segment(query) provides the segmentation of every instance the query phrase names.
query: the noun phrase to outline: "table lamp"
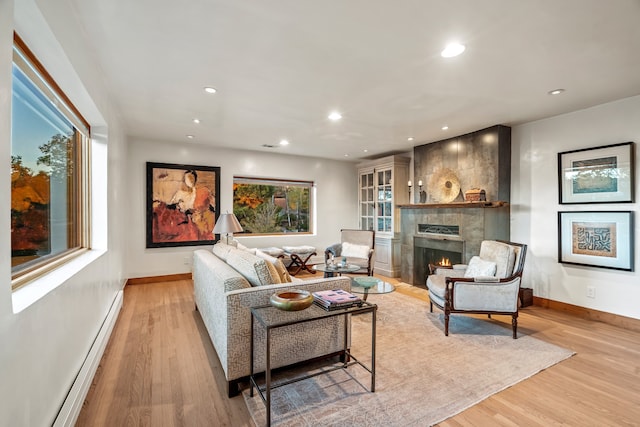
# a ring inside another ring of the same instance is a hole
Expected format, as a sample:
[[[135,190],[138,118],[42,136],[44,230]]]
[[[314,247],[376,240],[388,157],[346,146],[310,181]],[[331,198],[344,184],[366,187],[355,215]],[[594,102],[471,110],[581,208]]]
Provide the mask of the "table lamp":
[[[216,223],[213,229],[213,234],[226,234],[226,244],[229,244],[229,235],[238,232],[242,232],[243,230],[235,214],[226,212],[228,213],[221,214]]]

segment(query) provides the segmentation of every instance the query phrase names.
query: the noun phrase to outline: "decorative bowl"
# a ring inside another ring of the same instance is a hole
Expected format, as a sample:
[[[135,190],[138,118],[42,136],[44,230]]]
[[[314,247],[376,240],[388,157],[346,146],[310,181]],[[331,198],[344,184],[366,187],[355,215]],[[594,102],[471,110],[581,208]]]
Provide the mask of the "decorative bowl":
[[[302,290],[287,290],[274,293],[270,298],[271,305],[283,311],[299,311],[308,308],[313,302],[313,296],[310,292]]]
[[[368,277],[355,277],[352,279],[356,282],[357,286],[359,286],[365,288],[370,288],[375,286],[381,281],[375,277],[371,277],[367,276]]]

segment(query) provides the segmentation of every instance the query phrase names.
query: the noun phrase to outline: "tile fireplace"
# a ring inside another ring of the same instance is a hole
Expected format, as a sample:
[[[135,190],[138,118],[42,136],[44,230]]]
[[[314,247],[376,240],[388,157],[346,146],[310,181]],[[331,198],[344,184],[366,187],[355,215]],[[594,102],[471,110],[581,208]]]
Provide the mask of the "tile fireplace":
[[[429,264],[438,264],[445,258],[452,264],[467,263],[472,256],[478,254],[482,240],[495,239],[509,240],[510,233],[509,224],[509,205],[505,203],[493,204],[460,203],[447,205],[401,205],[401,277],[403,282],[418,285],[425,285],[429,269]]]

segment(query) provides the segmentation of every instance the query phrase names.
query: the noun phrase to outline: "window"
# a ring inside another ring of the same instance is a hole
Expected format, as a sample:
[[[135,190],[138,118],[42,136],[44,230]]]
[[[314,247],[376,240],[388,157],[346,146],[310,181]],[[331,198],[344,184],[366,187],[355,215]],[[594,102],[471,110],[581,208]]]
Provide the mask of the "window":
[[[234,195],[233,211],[240,222],[245,234],[271,234],[310,233],[312,229],[312,206],[313,182],[239,177],[234,177],[233,191]]]
[[[89,248],[87,220],[88,216],[88,192],[89,126],[73,106],[19,37],[14,35],[12,82],[11,182],[11,227],[12,289],[17,288],[32,278],[55,267],[83,248]]]

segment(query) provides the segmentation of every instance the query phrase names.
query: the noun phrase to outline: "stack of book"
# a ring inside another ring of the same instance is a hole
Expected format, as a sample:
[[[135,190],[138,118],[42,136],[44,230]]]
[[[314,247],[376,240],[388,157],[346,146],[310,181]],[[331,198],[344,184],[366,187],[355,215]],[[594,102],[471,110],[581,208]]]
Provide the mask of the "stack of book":
[[[361,306],[363,302],[361,298],[341,289],[337,289],[335,290],[318,291],[313,293],[314,301],[315,304],[329,311],[333,310],[349,308],[355,306]]]

